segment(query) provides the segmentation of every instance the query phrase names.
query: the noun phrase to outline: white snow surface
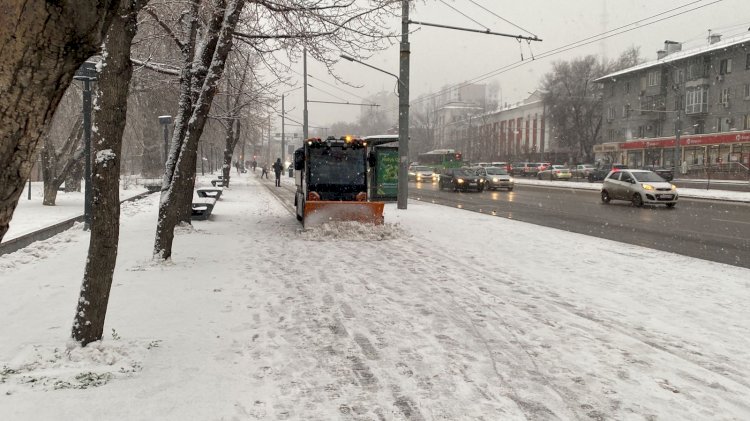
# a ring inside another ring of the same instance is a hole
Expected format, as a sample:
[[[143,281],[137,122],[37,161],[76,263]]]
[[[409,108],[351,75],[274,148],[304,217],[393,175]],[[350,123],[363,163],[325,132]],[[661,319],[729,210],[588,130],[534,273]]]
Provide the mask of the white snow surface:
[[[210,218],[176,230],[172,261],[160,262],[151,259],[159,195],[123,206],[121,241],[103,340],[82,349],[68,339],[88,248],[88,234],[78,227],[0,259],[0,420],[463,420],[750,420],[750,270],[413,200],[405,212],[386,205],[386,226],[330,225],[306,231],[267,189],[273,184],[251,173],[233,177]],[[539,249],[535,240],[544,238],[547,247]]]

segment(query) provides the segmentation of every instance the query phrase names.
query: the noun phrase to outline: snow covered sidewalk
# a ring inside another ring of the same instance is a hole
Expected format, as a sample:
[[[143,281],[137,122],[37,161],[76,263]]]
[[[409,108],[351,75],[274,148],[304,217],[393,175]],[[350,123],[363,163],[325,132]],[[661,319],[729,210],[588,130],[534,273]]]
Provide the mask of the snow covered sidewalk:
[[[87,233],[74,229],[25,251],[0,257],[0,375],[0,419],[17,420],[248,420],[418,420],[677,419],[726,420],[750,418],[750,270],[420,202],[410,202],[406,213],[387,205],[385,227],[369,228],[346,224],[303,232],[295,219],[253,176],[236,177],[210,219],[178,232],[171,263],[154,263],[150,258],[156,219],[156,197],[125,205],[120,249],[104,342],[82,350],[67,343],[88,244]],[[544,238],[549,247],[540,251],[532,241],[512,241],[518,238]]]

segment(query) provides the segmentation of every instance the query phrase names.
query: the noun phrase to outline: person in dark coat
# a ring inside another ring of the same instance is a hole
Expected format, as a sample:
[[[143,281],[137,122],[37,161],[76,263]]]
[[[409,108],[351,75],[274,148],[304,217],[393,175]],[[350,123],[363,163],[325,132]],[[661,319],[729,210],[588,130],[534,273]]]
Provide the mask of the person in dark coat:
[[[257,167],[257,161],[254,159],[251,164],[253,172],[255,172],[255,171]]]
[[[273,165],[273,169],[275,174],[275,185],[280,188],[280,179],[283,166],[279,157],[277,160]]]

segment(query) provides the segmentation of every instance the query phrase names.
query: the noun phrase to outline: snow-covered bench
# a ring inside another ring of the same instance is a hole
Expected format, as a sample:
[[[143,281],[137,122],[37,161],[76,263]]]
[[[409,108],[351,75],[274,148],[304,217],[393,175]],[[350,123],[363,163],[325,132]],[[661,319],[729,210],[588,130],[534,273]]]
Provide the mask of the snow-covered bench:
[[[192,207],[191,220],[207,220],[211,214],[216,202],[216,199],[207,197],[208,198],[194,198],[192,203]]]
[[[213,187],[211,188],[206,187],[202,188],[195,189],[197,194],[200,198],[214,198],[217,200],[219,200],[223,192],[223,187]]]

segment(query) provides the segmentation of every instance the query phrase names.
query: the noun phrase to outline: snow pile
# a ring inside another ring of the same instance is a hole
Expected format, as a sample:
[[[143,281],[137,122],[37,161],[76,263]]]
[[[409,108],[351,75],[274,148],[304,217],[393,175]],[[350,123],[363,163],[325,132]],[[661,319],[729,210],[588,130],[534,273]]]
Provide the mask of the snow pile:
[[[312,241],[340,240],[345,241],[374,241],[391,240],[408,236],[407,232],[403,230],[399,224],[386,223],[381,225],[368,224],[351,221],[330,221],[314,227],[304,229],[300,231],[300,235],[303,240]]]
[[[142,362],[148,350],[158,347],[161,341],[157,340],[145,343],[137,341],[121,341],[114,329],[112,333],[113,341],[96,341],[83,348],[75,341],[69,341],[65,348],[42,345],[31,345],[17,356],[16,360],[8,363],[0,361],[0,395],[9,395],[23,391],[40,390],[44,391],[63,389],[85,389],[104,385],[115,379],[131,377],[142,370]]]
[[[33,264],[48,257],[62,246],[69,246],[69,243],[77,243],[79,240],[79,236],[83,229],[84,223],[76,222],[71,228],[63,232],[48,239],[34,242],[31,246],[24,248],[12,253],[0,255],[0,273],[14,268],[20,265]]]

